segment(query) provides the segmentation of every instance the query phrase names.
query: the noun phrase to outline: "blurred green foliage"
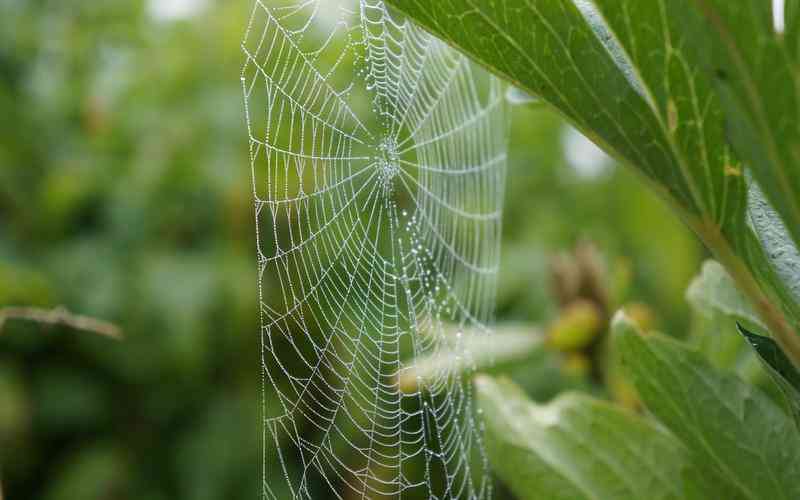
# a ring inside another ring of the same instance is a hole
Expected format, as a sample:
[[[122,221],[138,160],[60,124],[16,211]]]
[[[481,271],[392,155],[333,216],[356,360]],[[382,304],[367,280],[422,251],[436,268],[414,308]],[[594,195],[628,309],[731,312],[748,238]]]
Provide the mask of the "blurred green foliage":
[[[0,0],[0,305],[58,306],[113,321],[125,330],[126,340],[119,342],[61,328],[10,321],[0,333],[0,475],[8,499],[212,499],[253,498],[261,490],[260,383],[255,249],[249,166],[239,78],[241,40],[251,2],[214,2],[186,19],[157,19],[143,1]],[[688,320],[683,294],[703,255],[695,240],[630,171],[612,167],[595,177],[580,176],[564,155],[565,124],[542,107],[517,107],[514,112],[498,312],[500,320],[540,324],[555,316],[558,305],[550,290],[550,259],[586,240],[594,242],[605,259],[617,304],[633,300],[649,304],[666,331],[684,331]],[[533,365],[514,375],[545,387],[549,371]]]

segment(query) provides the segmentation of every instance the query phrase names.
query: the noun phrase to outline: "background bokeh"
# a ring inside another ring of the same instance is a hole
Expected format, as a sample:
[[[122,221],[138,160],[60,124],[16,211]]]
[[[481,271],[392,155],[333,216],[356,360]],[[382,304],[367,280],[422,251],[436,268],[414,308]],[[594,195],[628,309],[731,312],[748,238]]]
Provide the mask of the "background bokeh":
[[[6,499],[234,499],[259,497],[261,476],[260,383],[255,248],[248,153],[239,76],[243,60],[239,46],[252,1],[139,0],[0,0],[0,306],[67,307],[72,311],[113,321],[126,331],[123,342],[61,328],[10,320],[0,331],[0,476]],[[514,107],[498,321],[535,325],[550,321],[557,307],[548,285],[551,259],[583,241],[593,241],[608,268],[611,285],[621,301],[646,304],[661,329],[680,333],[689,323],[683,292],[704,254],[695,240],[629,170],[615,166],[548,110],[530,107]]]

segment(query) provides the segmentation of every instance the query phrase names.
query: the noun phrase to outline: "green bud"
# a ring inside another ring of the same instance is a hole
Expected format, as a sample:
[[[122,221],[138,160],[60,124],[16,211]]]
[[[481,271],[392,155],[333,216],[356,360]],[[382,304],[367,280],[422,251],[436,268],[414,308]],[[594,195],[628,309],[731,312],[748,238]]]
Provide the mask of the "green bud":
[[[560,316],[550,327],[548,331],[548,344],[559,351],[574,351],[582,349],[591,344],[601,332],[602,324],[602,317],[599,308],[594,304],[585,300],[578,300],[565,308]]]

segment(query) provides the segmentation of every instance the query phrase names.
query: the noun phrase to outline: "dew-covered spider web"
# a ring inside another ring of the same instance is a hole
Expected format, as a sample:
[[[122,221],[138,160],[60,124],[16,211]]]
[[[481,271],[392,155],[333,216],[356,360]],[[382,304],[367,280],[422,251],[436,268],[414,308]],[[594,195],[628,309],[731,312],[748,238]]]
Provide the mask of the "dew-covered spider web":
[[[491,484],[482,443],[481,419],[473,403],[469,380],[470,353],[461,339],[470,335],[487,335],[493,319],[498,265],[506,154],[506,124],[501,84],[456,52],[375,0],[256,0],[243,48],[246,60],[242,78],[250,142],[257,231],[264,396],[264,499],[490,499]],[[415,360],[435,358],[460,359],[409,383],[399,382],[414,376]]]

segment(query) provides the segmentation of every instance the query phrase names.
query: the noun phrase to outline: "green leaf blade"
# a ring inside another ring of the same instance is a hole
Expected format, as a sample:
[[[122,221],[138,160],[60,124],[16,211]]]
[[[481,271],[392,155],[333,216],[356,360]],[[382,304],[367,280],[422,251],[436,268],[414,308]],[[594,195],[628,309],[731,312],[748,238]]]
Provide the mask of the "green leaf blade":
[[[728,132],[739,156],[748,164],[761,187],[788,227],[796,244],[800,244],[800,136],[800,66],[798,58],[797,38],[800,33],[796,1],[788,0],[787,33],[776,33],[773,23],[772,2],[757,0],[692,0],[706,16],[710,27],[709,36],[696,39],[714,53],[713,66],[706,69],[716,74],[719,91],[729,120]]]
[[[640,499],[655,500],[707,498],[712,486],[691,462],[687,450],[672,436],[644,419],[610,404],[577,394],[567,394],[547,405],[535,405],[512,383],[483,376],[476,380],[477,396],[487,427],[487,446],[494,469],[521,500],[547,499]]]
[[[674,340],[655,336],[643,337],[624,316],[618,316],[614,323],[615,340],[642,400],[650,411],[697,455],[700,462],[709,465],[723,482],[733,488],[733,495],[725,498],[770,499],[792,499],[800,497],[800,453],[800,435],[789,417],[763,393],[732,375],[718,372],[703,357]]]
[[[472,0],[427,1],[423,0],[387,0],[390,4],[494,72],[551,105],[565,116],[588,137],[614,156],[636,167],[655,183],[661,193],[675,201],[682,210],[697,217],[703,213],[672,152],[672,148],[661,132],[662,127],[650,104],[616,54],[610,52],[591,16],[580,10],[572,0],[560,0],[544,2],[523,2],[519,0],[497,0],[493,2],[479,2]]]
[[[693,42],[694,38],[701,35],[706,29],[705,20],[688,0],[657,0],[646,2],[634,0],[595,0],[610,29],[626,52],[652,100],[665,142],[668,143],[693,195],[707,217],[722,227],[740,222],[746,188],[740,167],[734,164],[724,136],[724,116],[717,100],[710,77],[697,69],[697,60],[710,57],[696,52],[706,48]]]

